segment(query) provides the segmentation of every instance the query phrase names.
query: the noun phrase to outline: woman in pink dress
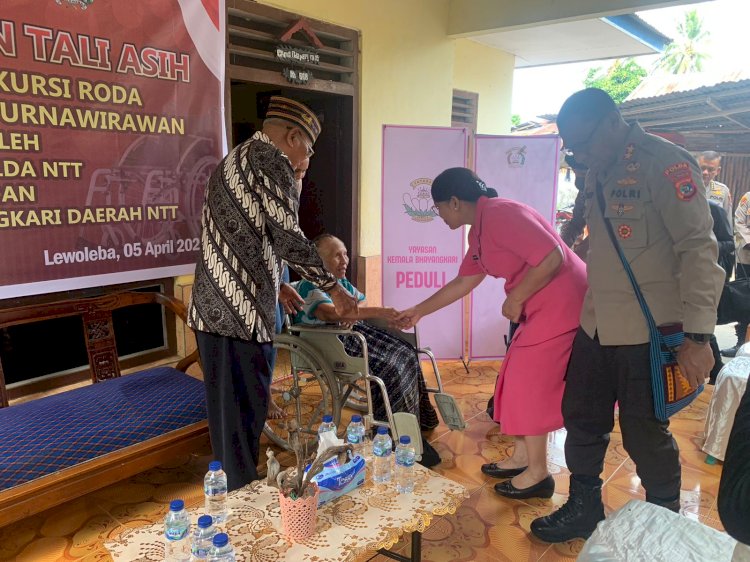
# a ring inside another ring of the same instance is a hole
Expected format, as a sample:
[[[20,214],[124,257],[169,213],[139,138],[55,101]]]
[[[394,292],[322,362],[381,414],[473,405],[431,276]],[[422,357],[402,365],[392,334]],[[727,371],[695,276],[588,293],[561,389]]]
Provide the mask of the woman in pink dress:
[[[510,498],[551,497],[554,492],[554,481],[547,469],[547,434],[562,427],[561,403],[566,370],[587,284],[585,265],[563,242],[555,230],[537,211],[521,203],[501,198],[471,171],[465,168],[451,168],[438,175],[432,185],[432,195],[437,213],[452,230],[470,224],[469,248],[460,268],[458,276],[426,300],[401,314],[399,318],[402,327],[412,327],[421,318],[467,295],[488,275],[505,279],[506,300],[502,303],[502,314],[511,321],[520,323],[499,373],[494,399],[494,420],[500,424],[503,433],[515,436],[515,446],[511,458],[481,466],[483,472],[497,478],[513,478],[495,485],[495,492]],[[489,302],[485,306],[496,307],[497,303]]]

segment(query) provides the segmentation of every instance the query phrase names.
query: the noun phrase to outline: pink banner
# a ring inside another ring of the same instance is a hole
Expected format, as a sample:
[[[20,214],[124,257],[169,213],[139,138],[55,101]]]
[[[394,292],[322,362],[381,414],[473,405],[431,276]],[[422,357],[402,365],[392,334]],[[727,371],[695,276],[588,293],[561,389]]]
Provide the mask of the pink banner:
[[[467,134],[465,129],[421,127],[385,126],[383,134],[382,239],[383,304],[401,310],[413,306],[431,295],[456,276],[464,253],[464,229],[450,230],[432,210],[433,203],[430,192],[432,179],[446,168],[466,165],[467,151]],[[429,316],[418,325],[421,345],[431,347],[437,358],[454,359],[462,356],[464,347],[463,322],[463,304],[459,301]]]
[[[480,136],[476,137],[475,168],[479,177],[498,191],[499,197],[519,201],[533,207],[553,223],[556,209],[560,141],[557,135],[533,136]],[[505,297],[503,287],[506,280],[488,277],[472,292],[471,307],[470,359],[482,359],[503,357],[505,350],[503,335],[508,333],[509,322],[501,315],[500,310]]]

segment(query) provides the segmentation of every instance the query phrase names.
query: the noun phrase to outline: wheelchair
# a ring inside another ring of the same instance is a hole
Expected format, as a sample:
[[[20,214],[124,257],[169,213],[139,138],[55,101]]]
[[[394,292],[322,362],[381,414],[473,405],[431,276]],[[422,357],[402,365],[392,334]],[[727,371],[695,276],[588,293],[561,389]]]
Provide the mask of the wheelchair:
[[[421,431],[416,416],[410,413],[392,411],[384,381],[368,369],[367,341],[361,333],[333,325],[314,326],[290,324],[287,318],[284,331],[274,338],[273,345],[277,353],[276,371],[271,386],[271,398],[285,414],[284,418],[266,420],[264,434],[275,444],[286,450],[291,450],[289,443],[289,421],[293,420],[301,434],[314,438],[324,415],[331,414],[341,436],[346,429],[340,427],[342,410],[346,407],[362,413],[367,434],[379,426],[389,427],[395,442],[403,435],[410,436],[418,458],[422,455]],[[436,387],[427,386],[427,392],[433,394],[441,417],[451,430],[463,430],[466,425],[454,398],[445,393],[436,360],[430,348],[420,348],[416,329],[409,333],[392,329],[382,322],[368,319],[370,324],[387,331],[411,345],[419,356],[428,357],[436,382]],[[383,398],[387,419],[379,420],[374,417],[371,383],[377,386]],[[357,338],[361,345],[362,355],[358,357],[347,353],[341,338],[345,336]]]

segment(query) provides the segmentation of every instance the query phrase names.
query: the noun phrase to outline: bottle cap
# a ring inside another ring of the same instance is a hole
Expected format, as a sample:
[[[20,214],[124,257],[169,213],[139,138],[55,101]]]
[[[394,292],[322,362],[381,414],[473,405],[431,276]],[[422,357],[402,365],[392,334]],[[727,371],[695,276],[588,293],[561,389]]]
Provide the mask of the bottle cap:
[[[332,423],[333,419],[332,415],[324,415],[323,418],[323,423]]]
[[[400,437],[399,442],[402,444],[410,444],[411,442],[411,440],[409,436],[408,435],[404,435]]]
[[[388,428],[383,426],[379,426],[377,432],[380,435],[387,435],[388,433]]]
[[[362,419],[360,415],[353,415],[351,419],[351,422],[356,423],[361,423]]]
[[[184,508],[184,501],[180,499],[175,499],[170,502],[170,510],[175,512],[180,511]]]
[[[213,518],[209,515],[203,515],[198,518],[197,523],[198,527],[201,528],[206,528],[210,527],[213,523]]]
[[[229,539],[227,533],[219,533],[214,536],[213,541],[213,545],[220,548],[225,546],[229,543]]]
[[[209,471],[213,471],[214,472],[218,471],[222,469],[222,465],[220,461],[211,461],[209,464]]]

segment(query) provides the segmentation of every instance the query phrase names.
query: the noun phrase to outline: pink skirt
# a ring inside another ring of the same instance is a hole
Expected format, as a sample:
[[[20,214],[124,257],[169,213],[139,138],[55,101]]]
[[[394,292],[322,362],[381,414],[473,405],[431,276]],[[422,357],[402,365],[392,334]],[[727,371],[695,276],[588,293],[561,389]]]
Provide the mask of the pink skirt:
[[[501,366],[494,396],[494,420],[500,424],[502,432],[507,435],[526,436],[539,435],[560,429],[563,425],[561,405],[565,382],[565,377],[576,329],[541,343],[528,346],[519,346],[515,343],[512,344]]]

